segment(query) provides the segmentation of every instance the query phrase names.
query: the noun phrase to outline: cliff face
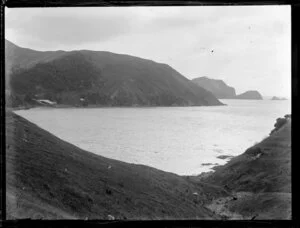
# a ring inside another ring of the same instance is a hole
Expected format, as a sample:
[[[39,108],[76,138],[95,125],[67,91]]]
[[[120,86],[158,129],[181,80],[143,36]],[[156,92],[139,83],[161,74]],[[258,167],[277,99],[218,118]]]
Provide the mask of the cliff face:
[[[192,78],[192,82],[193,82],[200,87],[204,88],[209,91],[213,93],[217,98],[222,99],[242,99],[257,100],[261,100],[263,99],[261,94],[257,91],[250,90],[238,95],[236,95],[235,89],[232,87],[228,86],[225,82],[221,80],[211,79],[207,77],[201,77],[193,79]]]
[[[214,94],[217,98],[222,99],[234,99],[236,95],[235,90],[234,88],[229,86],[221,80],[212,79],[205,77],[201,77],[193,79],[192,80],[193,82],[199,86],[208,90]]]
[[[62,104],[78,105],[83,97],[88,104],[126,106],[141,105],[160,106],[223,105],[211,92],[197,86],[178,72],[166,64],[157,63],[153,61],[127,55],[114,54],[109,52],[91,51],[84,50],[67,52],[62,51],[46,52],[40,52],[29,49],[21,48],[6,40],[6,62],[8,66],[6,74],[8,84],[7,88],[11,94],[8,100],[14,107],[25,103],[29,103],[34,99],[47,99]]]
[[[250,91],[247,91],[243,93],[236,96],[236,99],[244,99],[257,100],[261,100],[263,99],[261,94],[257,91],[253,91],[254,90]]]

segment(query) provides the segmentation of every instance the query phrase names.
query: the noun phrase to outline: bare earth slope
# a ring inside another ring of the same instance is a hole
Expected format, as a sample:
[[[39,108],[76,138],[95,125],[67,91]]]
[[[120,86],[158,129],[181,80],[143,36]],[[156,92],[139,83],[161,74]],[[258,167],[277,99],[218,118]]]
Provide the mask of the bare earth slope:
[[[202,205],[210,197],[206,194],[205,187],[189,182],[186,178],[145,166],[130,164],[106,158],[90,153],[61,140],[53,135],[22,118],[8,111],[6,118],[6,142],[7,176],[7,210],[8,218],[35,218],[58,219],[62,218],[69,219],[75,218],[84,219],[107,219],[109,214],[118,219],[217,219],[220,218]],[[221,189],[209,186],[210,195],[225,194]],[[195,198],[194,192],[199,194],[200,198]]]

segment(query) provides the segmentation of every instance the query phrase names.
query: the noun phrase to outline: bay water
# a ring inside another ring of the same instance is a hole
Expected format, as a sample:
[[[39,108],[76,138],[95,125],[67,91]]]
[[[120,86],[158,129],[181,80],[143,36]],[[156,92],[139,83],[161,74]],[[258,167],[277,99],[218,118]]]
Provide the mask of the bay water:
[[[219,156],[235,156],[241,154],[248,148],[268,135],[272,129],[277,118],[291,113],[291,100],[280,101],[272,100],[233,100],[227,99],[221,101],[227,105],[223,106],[189,107],[135,107],[121,108],[117,107],[101,108],[37,108],[15,111],[15,113],[27,119],[60,138],[88,151],[110,158],[132,163],[148,165],[162,170],[182,175],[196,175],[210,170],[214,165],[224,164],[227,160]]]

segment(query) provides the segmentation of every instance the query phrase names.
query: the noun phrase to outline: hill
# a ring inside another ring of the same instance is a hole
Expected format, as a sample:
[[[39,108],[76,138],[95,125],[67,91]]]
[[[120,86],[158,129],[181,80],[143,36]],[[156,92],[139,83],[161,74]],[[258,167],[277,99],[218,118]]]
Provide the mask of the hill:
[[[257,91],[249,90],[251,91],[247,91],[241,94],[237,95],[235,99],[244,99],[257,100],[261,100],[263,99],[261,94]]]
[[[192,79],[192,83],[193,82],[199,86],[213,93],[217,98],[222,99],[234,99],[236,95],[235,89],[232,87],[228,86],[225,82],[221,80],[211,79],[207,77],[200,77]]]
[[[6,72],[8,80],[7,91],[8,99],[7,103],[13,106],[18,106],[26,104],[34,104],[34,99],[46,99],[57,102],[58,104],[77,105],[81,104],[80,99],[85,100],[86,104],[92,104],[110,106],[160,106],[223,105],[211,92],[197,86],[178,72],[168,65],[132,56],[100,51],[91,51],[85,50],[65,52],[64,51],[44,52],[35,51],[30,49],[20,48],[6,40],[6,63],[8,67]]]
[[[33,49],[23,48],[18,46],[7,40],[5,40],[5,74],[7,78],[6,83],[9,83],[9,77],[11,73],[17,69],[22,68],[29,68],[41,62],[47,62],[59,57],[65,54],[67,52],[61,51],[44,51],[46,52],[31,50]],[[9,84],[6,85],[9,86]]]
[[[185,178],[171,173],[161,171],[147,166],[131,164],[107,158],[90,153],[61,140],[53,135],[11,112],[6,112],[6,169],[7,211],[8,219],[18,218],[67,219],[107,219],[112,216],[116,219],[218,219],[219,217],[203,206],[205,200],[212,196],[217,196],[225,193],[222,189],[208,185],[201,186],[190,182]],[[195,198],[195,193],[199,194],[199,198]]]
[[[215,172],[203,176],[199,181],[219,186],[230,192],[234,197],[222,197],[213,201],[208,207],[216,212],[220,215],[226,215],[227,218],[237,218],[276,219],[291,219],[291,115],[286,115],[285,118],[278,118],[274,129],[271,131],[270,136],[246,150],[242,155],[233,158],[225,165],[215,167]]]

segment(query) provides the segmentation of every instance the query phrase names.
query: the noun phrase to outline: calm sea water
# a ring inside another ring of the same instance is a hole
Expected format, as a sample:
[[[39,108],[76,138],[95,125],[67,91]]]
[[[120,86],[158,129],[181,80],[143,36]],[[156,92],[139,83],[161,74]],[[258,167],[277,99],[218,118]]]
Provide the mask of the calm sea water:
[[[216,157],[223,155],[237,155],[242,153],[249,147],[265,138],[273,128],[276,118],[291,112],[290,100],[282,101],[260,100],[221,100],[228,106],[202,107],[168,107],[134,108],[67,108],[63,109],[39,108],[15,111],[20,115],[57,136],[79,147],[103,156],[128,162],[148,165],[163,170],[185,175],[199,174],[204,171],[208,171],[212,166],[204,163],[223,164],[227,161]]]

